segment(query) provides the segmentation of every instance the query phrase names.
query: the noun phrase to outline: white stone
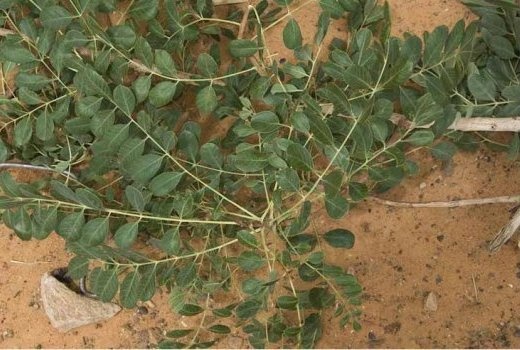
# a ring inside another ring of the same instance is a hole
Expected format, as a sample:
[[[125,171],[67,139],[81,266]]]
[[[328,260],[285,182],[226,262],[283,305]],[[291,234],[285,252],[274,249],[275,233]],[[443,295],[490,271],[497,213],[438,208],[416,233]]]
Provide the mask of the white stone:
[[[71,290],[65,285],[47,272],[42,276],[40,288],[43,306],[52,326],[62,332],[66,332],[70,330],[81,326],[99,322],[111,318],[122,309],[118,304],[104,302],[86,297]]]
[[[438,307],[438,304],[437,297],[434,292],[430,292],[427,297],[425,301],[424,308],[426,311],[430,311],[434,312],[437,311]]]

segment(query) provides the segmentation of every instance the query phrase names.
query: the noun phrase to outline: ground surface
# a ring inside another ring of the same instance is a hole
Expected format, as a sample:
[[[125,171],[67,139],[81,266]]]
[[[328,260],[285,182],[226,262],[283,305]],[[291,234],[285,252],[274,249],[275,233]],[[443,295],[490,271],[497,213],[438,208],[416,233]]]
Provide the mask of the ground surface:
[[[328,321],[320,347],[346,348],[351,347],[520,347],[520,292],[520,253],[514,242],[508,243],[498,254],[490,255],[486,249],[487,241],[508,221],[510,205],[492,205],[451,209],[406,209],[388,208],[372,202],[368,202],[355,209],[341,221],[330,221],[321,211],[315,214],[313,223],[322,230],[344,227],[356,233],[356,245],[347,255],[330,250],[327,258],[355,273],[365,288],[363,307],[362,331],[340,330],[335,320]],[[168,311],[166,294],[158,294],[147,308],[148,314],[127,309],[105,323],[83,327],[65,334],[60,334],[52,328],[43,312],[39,298],[39,280],[44,272],[66,265],[69,257],[64,251],[62,240],[54,236],[42,242],[22,243],[5,228],[0,229],[0,347],[60,347],[74,348],[97,347],[146,347],[160,340],[162,330],[184,327],[190,320],[175,317]],[[426,153],[416,154],[422,165],[420,175],[405,181],[400,186],[385,194],[385,198],[404,201],[430,201],[518,194],[520,190],[520,163],[509,162],[504,155],[483,149],[476,153],[457,154],[451,167],[443,167],[428,157]],[[455,0],[392,0],[391,5],[394,21],[394,33],[398,35],[404,31],[422,32],[440,24],[451,25],[461,18],[468,18],[469,12]],[[296,14],[308,24],[302,29],[312,34],[316,9],[310,5]],[[219,347],[246,347],[247,343],[237,334],[219,343]],[[424,301],[431,291],[438,297],[438,311],[424,311]],[[271,52],[284,55],[274,29],[270,43]]]

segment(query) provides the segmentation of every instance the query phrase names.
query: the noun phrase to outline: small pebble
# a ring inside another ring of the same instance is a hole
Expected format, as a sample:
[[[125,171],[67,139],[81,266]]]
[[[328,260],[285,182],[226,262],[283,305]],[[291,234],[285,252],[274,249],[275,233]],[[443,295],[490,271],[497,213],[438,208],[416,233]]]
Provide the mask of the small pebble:
[[[12,338],[14,337],[14,331],[11,329],[7,329],[1,332],[3,333],[1,334],[3,339]]]
[[[424,308],[426,311],[430,311],[434,312],[437,311],[438,307],[438,305],[437,296],[432,292],[430,292],[427,297],[425,301]]]
[[[419,189],[422,190],[427,187],[426,183],[425,182],[422,182],[421,184],[420,182]]]

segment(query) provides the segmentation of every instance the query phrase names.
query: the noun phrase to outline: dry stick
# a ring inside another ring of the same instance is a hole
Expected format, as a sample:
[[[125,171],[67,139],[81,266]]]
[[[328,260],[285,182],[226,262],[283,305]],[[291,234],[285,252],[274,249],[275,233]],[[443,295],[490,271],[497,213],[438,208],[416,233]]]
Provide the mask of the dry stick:
[[[489,244],[488,248],[491,252],[495,252],[499,250],[514,234],[520,226],[520,207],[518,207],[513,217],[508,224],[503,227],[493,239]]]
[[[387,200],[376,197],[370,197],[370,199],[374,201],[388,206],[404,208],[450,208],[466,206],[479,205],[489,204],[506,203],[520,203],[520,195],[516,196],[503,196],[486,198],[478,199],[467,199],[448,201],[415,202],[402,202]]]
[[[520,203],[520,196],[501,196],[499,197],[495,197],[479,199],[471,199],[448,201],[418,202],[400,202],[382,199],[375,197],[370,197],[371,200],[388,206],[404,208],[451,208],[465,206],[490,204],[505,203]],[[508,224],[503,227],[493,239],[488,246],[489,251],[494,252],[498,251],[514,234],[520,226],[520,206],[513,217]]]
[[[500,118],[491,118],[475,117],[473,118],[462,118],[455,120],[453,124],[449,128],[454,130],[463,131],[485,131],[508,132],[520,132],[520,117]]]
[[[516,116],[516,117],[501,118],[487,117],[466,117],[457,119],[447,128],[451,130],[469,132],[485,131],[494,132],[520,132],[520,117]],[[399,114],[393,114],[390,120],[392,123],[397,124],[410,129],[429,128],[433,124],[418,126],[403,115]]]
[[[478,304],[478,290],[477,288],[474,274],[472,274],[472,279],[474,291],[475,296],[475,300]]]

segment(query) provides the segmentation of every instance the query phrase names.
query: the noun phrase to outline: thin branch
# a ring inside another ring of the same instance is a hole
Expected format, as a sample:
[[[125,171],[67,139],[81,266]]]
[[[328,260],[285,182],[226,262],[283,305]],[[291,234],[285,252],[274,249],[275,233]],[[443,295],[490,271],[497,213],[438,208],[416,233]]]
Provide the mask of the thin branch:
[[[96,208],[81,204],[63,201],[51,198],[31,198],[10,196],[3,202],[6,203],[35,204],[40,205],[59,206],[57,207],[75,209],[83,211],[90,211],[98,213],[103,213],[107,214],[106,219],[112,216],[131,217],[139,220],[160,221],[168,223],[182,224],[187,223],[205,225],[205,224],[216,225],[239,225],[239,223],[232,221],[204,220],[202,219],[185,219],[181,217],[169,216],[161,216],[149,214],[145,212],[140,212],[128,210],[105,208]]]
[[[467,199],[448,201],[415,202],[402,202],[383,199],[376,197],[370,197],[369,200],[388,206],[402,208],[452,208],[465,206],[482,205],[488,204],[511,203],[520,203],[520,195],[515,196],[503,196],[486,198],[476,199]]]

